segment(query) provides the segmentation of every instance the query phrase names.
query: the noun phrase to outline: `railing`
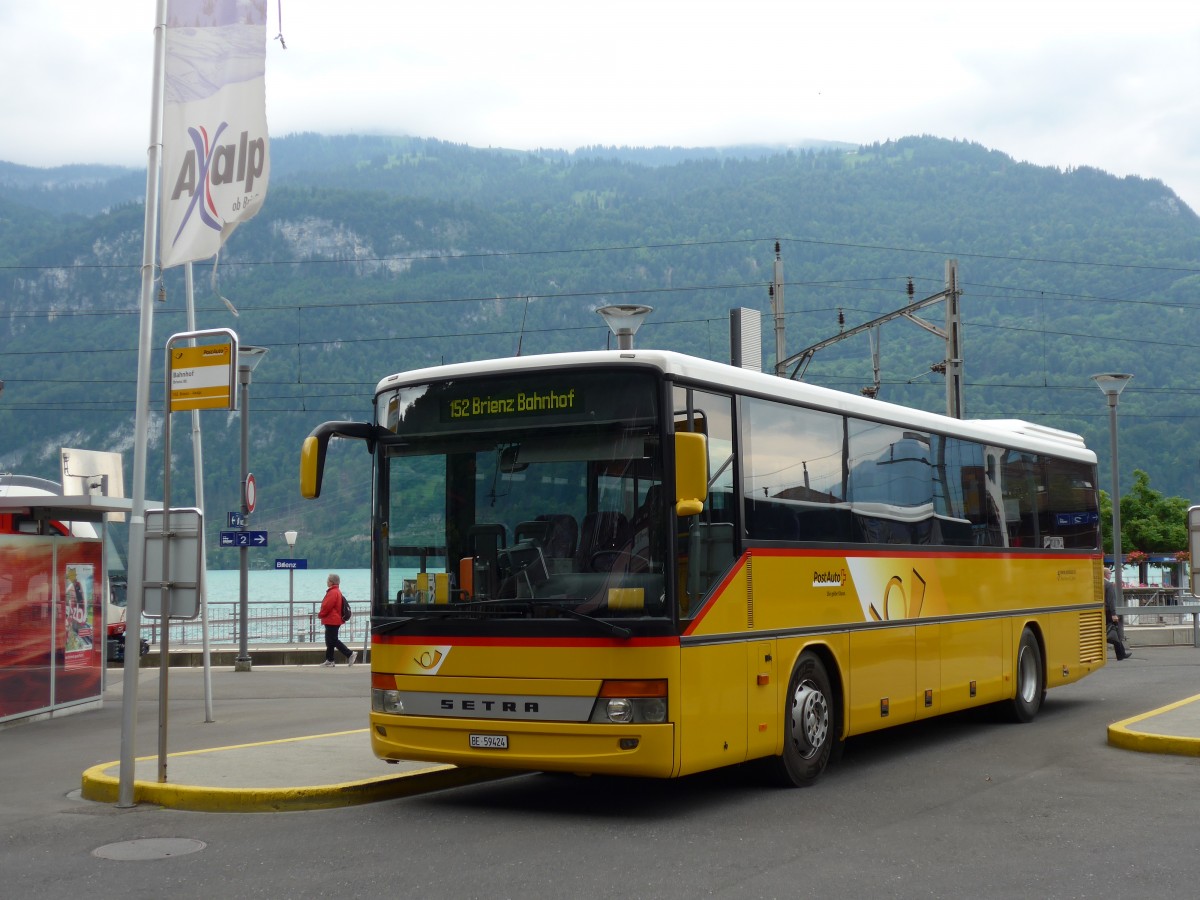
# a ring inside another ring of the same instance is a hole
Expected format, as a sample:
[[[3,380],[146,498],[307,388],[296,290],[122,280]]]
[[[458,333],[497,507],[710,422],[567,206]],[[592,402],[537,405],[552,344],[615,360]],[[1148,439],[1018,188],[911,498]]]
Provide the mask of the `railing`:
[[[248,606],[247,644],[295,644],[311,643],[324,644],[324,626],[317,617],[319,603],[296,603],[293,616],[288,603],[276,604],[253,603]],[[240,642],[240,603],[236,601],[208,602],[208,625],[210,646],[237,646]],[[201,646],[203,638],[201,617],[191,620],[170,620],[170,642],[172,647]],[[340,629],[339,638],[348,645],[364,643],[369,625],[369,605],[351,603],[353,618]],[[142,618],[141,635],[153,645],[158,644],[162,629],[162,621],[158,618]]]
[[[1192,646],[1200,650],[1200,602],[1195,598],[1187,594],[1179,605],[1146,605],[1117,607],[1116,611],[1126,626],[1179,626],[1188,624],[1189,619],[1192,629]]]

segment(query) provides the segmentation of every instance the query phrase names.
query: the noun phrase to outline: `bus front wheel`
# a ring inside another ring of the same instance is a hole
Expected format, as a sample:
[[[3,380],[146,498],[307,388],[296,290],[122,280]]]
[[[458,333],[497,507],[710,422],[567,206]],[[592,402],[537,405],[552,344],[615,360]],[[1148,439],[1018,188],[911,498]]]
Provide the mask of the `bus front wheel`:
[[[812,784],[823,772],[839,740],[834,692],[824,665],[818,656],[806,651],[800,656],[789,683],[784,712],[784,745],[782,755],[770,760],[776,781],[786,786],[804,787]]]
[[[1015,670],[1015,695],[1009,702],[1007,712],[1012,721],[1023,723],[1032,721],[1040,709],[1045,696],[1045,678],[1040,643],[1032,630],[1026,626],[1023,632],[1017,654]]]

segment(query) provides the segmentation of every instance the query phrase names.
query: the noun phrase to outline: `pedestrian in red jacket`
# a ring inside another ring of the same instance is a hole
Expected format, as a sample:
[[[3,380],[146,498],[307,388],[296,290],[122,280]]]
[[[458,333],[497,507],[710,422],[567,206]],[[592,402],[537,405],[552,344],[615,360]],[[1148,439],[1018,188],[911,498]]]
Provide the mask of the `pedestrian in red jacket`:
[[[340,590],[340,575],[330,573],[327,579],[327,590],[320,607],[318,617],[325,627],[326,658],[321,667],[335,667],[334,650],[339,650],[347,659],[347,664],[352,667],[357,660],[358,652],[353,652],[339,639],[339,630],[344,621],[342,614],[343,604],[343,596]]]

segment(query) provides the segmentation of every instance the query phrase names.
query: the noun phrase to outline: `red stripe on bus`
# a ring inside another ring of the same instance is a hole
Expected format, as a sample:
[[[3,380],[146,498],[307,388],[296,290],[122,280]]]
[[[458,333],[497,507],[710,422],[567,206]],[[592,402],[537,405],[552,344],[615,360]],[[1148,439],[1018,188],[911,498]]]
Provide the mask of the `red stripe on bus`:
[[[432,635],[380,635],[372,637],[372,644],[425,646],[431,644],[445,644],[454,646],[531,647],[666,647],[679,645],[679,636],[667,636],[632,638],[535,638],[473,637]]]

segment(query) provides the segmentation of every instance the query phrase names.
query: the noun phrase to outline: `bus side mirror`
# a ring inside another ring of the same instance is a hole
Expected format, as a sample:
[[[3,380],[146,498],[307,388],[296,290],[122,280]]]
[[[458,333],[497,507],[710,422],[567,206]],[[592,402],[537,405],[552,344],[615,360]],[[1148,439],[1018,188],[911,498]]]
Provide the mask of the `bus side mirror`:
[[[1200,506],[1191,506],[1188,510],[1187,518],[1188,532],[1188,547],[1190,558],[1190,590],[1193,595],[1197,595],[1200,588],[1200,578],[1196,569],[1200,563]]]
[[[319,498],[329,440],[334,436],[365,441],[368,452],[374,452],[374,448],[382,430],[369,423],[334,421],[324,423],[316,428],[306,437],[302,446],[300,465],[300,495],[306,499]]]
[[[300,490],[302,498],[313,499],[319,497],[321,488],[325,459],[329,437],[326,433],[320,436],[310,435],[305,438],[302,446],[300,466]]]
[[[705,435],[694,432],[675,432],[676,511],[677,516],[684,517],[697,515],[702,511],[704,503],[707,498],[708,478],[707,467],[707,445]]]

